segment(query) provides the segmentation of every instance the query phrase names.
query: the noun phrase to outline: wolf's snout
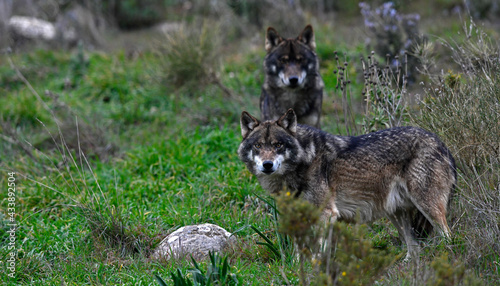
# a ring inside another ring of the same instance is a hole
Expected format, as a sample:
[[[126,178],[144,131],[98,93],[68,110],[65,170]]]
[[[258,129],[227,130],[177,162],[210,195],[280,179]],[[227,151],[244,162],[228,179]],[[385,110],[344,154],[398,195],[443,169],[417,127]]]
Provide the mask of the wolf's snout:
[[[274,171],[273,169],[274,163],[271,161],[264,161],[263,164],[264,172],[269,173]]]
[[[254,157],[255,166],[259,174],[264,173],[262,174],[269,175],[275,174],[281,172],[281,165],[284,159],[283,155],[275,154],[270,154],[268,150],[264,156],[267,159],[264,159],[258,155]]]
[[[290,77],[289,78],[289,82],[291,87],[296,87],[298,85],[299,81],[299,77],[297,76],[292,76]]]

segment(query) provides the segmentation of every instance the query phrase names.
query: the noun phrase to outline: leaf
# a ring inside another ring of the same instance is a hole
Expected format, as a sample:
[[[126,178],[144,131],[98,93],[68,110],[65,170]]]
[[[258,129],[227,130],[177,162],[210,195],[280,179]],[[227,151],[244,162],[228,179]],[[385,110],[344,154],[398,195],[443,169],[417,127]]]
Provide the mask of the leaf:
[[[160,286],[167,286],[166,282],[158,275],[155,275],[155,278]]]

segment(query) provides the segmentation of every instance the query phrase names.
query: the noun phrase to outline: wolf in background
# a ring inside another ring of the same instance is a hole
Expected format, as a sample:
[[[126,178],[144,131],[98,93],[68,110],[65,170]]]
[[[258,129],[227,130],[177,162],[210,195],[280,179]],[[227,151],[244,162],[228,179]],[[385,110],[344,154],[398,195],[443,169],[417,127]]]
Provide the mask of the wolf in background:
[[[274,28],[269,27],[266,34],[265,47],[267,54],[264,60],[265,81],[262,87],[260,102],[261,115],[263,120],[276,120],[290,108],[294,108],[299,123],[308,125],[320,128],[320,119],[324,84],[319,72],[319,61],[315,51],[316,45],[312,26],[307,25],[297,38],[293,39],[283,39]]]
[[[407,259],[418,254],[419,246],[416,239],[424,236],[434,229],[442,235],[449,238],[450,232],[446,219],[447,207],[456,182],[456,172],[454,160],[449,151],[436,135],[417,127],[398,127],[354,137],[338,136],[332,135],[309,126],[297,124],[296,114],[291,108],[277,120],[262,122],[244,111],[241,116],[241,130],[243,138],[238,150],[239,157],[246,165],[250,172],[256,175],[262,187],[272,193],[278,193],[285,187],[317,206],[323,208],[322,220],[332,220],[354,221],[357,217],[363,222],[369,222],[382,217],[388,217],[395,226],[407,246]]]

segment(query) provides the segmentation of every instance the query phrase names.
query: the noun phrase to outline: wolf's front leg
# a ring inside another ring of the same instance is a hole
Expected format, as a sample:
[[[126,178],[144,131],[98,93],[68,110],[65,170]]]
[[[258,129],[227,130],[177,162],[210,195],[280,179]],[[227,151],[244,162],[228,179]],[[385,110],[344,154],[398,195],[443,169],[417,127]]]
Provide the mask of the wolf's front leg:
[[[320,220],[326,224],[333,224],[337,219],[339,215],[339,214],[338,210],[336,206],[333,202],[329,202],[327,206],[324,207]]]

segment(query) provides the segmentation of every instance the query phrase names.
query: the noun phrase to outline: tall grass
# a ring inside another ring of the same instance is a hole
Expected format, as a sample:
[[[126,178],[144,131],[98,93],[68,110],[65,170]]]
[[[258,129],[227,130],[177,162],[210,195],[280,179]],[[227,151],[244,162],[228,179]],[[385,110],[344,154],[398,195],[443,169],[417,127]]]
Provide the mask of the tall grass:
[[[217,22],[209,21],[204,21],[200,23],[182,24],[178,30],[165,34],[164,40],[160,42],[158,48],[159,60],[162,64],[162,75],[166,84],[178,88],[184,88],[188,90],[198,89],[202,89],[211,84],[222,85],[219,78],[222,66],[222,53],[220,53],[223,38],[219,30],[220,26]]]
[[[434,75],[435,80],[433,85],[428,87],[420,105],[420,112],[414,119],[417,124],[438,134],[448,146],[456,159],[459,175],[459,180],[455,198],[451,207],[452,231],[456,237],[453,251],[455,258],[462,261],[482,275],[488,281],[498,281],[500,272],[500,210],[500,63],[500,52],[499,43],[495,43],[480,29],[472,22],[464,28],[466,39],[463,43],[446,41],[445,46],[458,66],[458,71],[449,70],[447,74]]]

